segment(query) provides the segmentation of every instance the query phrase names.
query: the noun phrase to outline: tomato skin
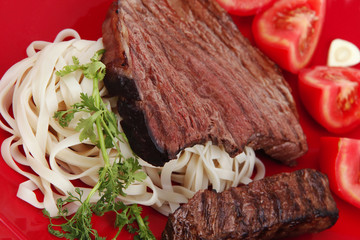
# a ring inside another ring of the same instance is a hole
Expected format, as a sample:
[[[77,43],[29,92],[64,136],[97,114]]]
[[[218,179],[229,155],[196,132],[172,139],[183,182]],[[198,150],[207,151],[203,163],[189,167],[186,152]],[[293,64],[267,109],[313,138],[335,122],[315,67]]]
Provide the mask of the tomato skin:
[[[327,174],[329,180],[330,188],[334,193],[344,200],[359,208],[360,208],[360,140],[356,139],[332,137],[322,137],[320,141],[320,170],[326,174]]]
[[[265,9],[271,5],[275,0],[217,0],[217,1],[221,7],[222,6],[225,10],[231,14],[237,15],[240,16],[249,16],[254,15]]]
[[[329,131],[335,133],[346,133],[360,126],[360,70],[352,68],[316,66],[315,67],[304,69],[299,73],[298,88],[302,102],[309,113],[317,122]]]
[[[282,68],[293,73],[297,73],[309,63],[313,55],[319,39],[324,20],[326,4],[326,0],[279,0],[266,10],[256,15],[253,22],[252,29],[255,41],[259,48]]]

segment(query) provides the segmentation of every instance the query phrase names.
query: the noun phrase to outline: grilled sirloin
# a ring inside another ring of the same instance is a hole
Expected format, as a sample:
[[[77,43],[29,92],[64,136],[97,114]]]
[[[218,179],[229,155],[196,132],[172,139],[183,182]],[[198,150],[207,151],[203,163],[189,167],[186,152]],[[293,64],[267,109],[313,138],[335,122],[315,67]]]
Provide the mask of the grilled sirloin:
[[[106,51],[103,60],[108,70],[104,80],[110,93],[119,96],[118,111],[123,118],[121,125],[134,152],[147,162],[159,166],[172,159],[184,148],[209,141],[222,146],[232,156],[239,154],[247,146],[257,149],[262,149],[271,157],[289,165],[295,165],[295,159],[307,152],[306,139],[298,120],[296,107],[289,87],[277,66],[249,42],[239,31],[229,15],[214,1],[203,0],[123,0],[114,2],[103,25],[103,40]]]

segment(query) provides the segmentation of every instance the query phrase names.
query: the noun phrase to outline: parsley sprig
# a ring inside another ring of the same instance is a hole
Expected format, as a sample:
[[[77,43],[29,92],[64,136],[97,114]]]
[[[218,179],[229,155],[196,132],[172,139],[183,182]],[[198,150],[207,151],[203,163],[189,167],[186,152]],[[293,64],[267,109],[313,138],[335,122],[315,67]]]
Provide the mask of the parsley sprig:
[[[74,104],[71,109],[63,111],[59,111],[54,114],[60,125],[64,127],[68,126],[76,112],[85,112],[89,114],[89,117],[80,119],[75,129],[80,132],[80,142],[88,139],[100,149],[104,163],[104,165],[99,171],[99,180],[83,201],[83,191],[78,188],[65,199],[58,199],[57,203],[58,213],[59,217],[50,217],[50,215],[45,209],[43,214],[51,220],[48,229],[50,233],[60,238],[75,239],[106,239],[99,236],[98,232],[93,228],[91,219],[94,214],[101,216],[108,212],[113,211],[116,215],[115,226],[119,229],[113,239],[117,238],[125,225],[130,233],[137,233],[134,238],[137,239],[156,239],[148,227],[147,218],[141,218],[141,207],[135,204],[129,206],[116,199],[119,195],[123,196],[127,195],[124,191],[127,187],[136,181],[142,181],[146,178],[146,174],[142,170],[136,158],[126,158],[122,155],[117,141],[121,141],[121,133],[118,128],[115,114],[107,109],[106,105],[102,100],[99,90],[99,82],[104,78],[106,69],[100,58],[104,51],[100,50],[94,54],[89,63],[85,64],[81,64],[77,58],[73,57],[73,65],[65,66],[62,70],[55,72],[58,76],[62,77],[74,71],[81,70],[86,78],[93,80],[93,91],[91,96],[81,92],[81,102]],[[81,204],[76,213],[71,217],[68,216],[68,212],[64,205],[77,201]],[[112,163],[106,149],[115,147],[117,151],[117,157]],[[53,218],[63,218],[67,222],[60,224],[54,224]],[[91,203],[90,200],[94,194],[99,194],[100,198],[96,203]]]

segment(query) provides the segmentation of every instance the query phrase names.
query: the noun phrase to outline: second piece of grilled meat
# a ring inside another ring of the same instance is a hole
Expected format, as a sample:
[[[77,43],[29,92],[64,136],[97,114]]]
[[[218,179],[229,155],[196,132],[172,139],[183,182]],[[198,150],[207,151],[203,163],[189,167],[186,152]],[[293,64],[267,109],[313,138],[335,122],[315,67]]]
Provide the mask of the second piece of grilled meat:
[[[338,219],[338,210],[329,189],[327,176],[310,168],[289,173],[283,173],[262,179],[240,187],[232,188],[221,193],[208,190],[204,190],[197,193],[190,199],[188,203],[183,205],[170,215],[165,229],[162,235],[162,240],[178,240],[182,239],[193,240],[197,239],[216,240],[239,239],[245,240],[254,239],[273,239],[321,231],[331,227]]]

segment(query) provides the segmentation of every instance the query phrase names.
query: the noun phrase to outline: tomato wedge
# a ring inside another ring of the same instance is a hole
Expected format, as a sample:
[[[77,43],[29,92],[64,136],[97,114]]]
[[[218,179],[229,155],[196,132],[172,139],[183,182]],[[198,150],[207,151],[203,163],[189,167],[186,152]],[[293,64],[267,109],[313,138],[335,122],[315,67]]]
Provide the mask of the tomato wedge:
[[[320,170],[328,175],[331,190],[340,197],[355,206],[360,208],[360,140],[356,139],[329,137],[322,137],[320,148],[321,153],[320,162]]]
[[[232,14],[240,16],[247,16],[254,15],[264,9],[271,5],[275,0],[217,0],[218,3],[227,11],[231,14]]]
[[[255,16],[252,27],[254,38],[259,48],[278,64],[281,67],[293,73],[298,73],[298,71],[306,66],[310,61],[317,45],[324,20],[325,12],[325,0],[279,0],[266,10]]]
[[[335,133],[343,133],[351,131],[360,125],[360,70],[354,68],[336,67],[317,66],[312,68],[304,69],[300,72],[299,76],[298,87],[301,99],[306,109],[314,119],[329,131]]]

